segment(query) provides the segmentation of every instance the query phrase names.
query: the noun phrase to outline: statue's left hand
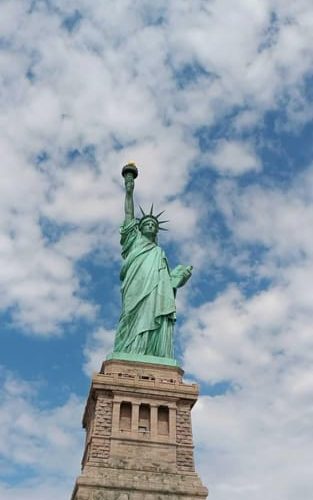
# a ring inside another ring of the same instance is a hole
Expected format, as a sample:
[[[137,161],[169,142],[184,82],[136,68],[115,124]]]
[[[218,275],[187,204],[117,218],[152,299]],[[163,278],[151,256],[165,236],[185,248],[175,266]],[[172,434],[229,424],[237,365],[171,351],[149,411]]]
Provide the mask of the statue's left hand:
[[[193,267],[190,265],[187,266],[183,265],[178,265],[176,268],[171,271],[171,279],[173,288],[178,288],[182,286],[188,281],[191,276],[192,271]]]
[[[186,266],[183,272],[183,282],[181,286],[185,284],[189,279],[191,277],[193,266],[189,265],[187,266]]]

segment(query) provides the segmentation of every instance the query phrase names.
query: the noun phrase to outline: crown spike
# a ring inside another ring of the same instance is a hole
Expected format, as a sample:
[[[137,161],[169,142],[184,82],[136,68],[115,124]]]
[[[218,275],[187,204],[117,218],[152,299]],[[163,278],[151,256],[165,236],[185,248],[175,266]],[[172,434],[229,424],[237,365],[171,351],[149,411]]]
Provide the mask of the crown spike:
[[[150,215],[153,215],[153,203],[152,203],[150,211]]]
[[[164,210],[162,211],[157,215],[155,216],[158,220],[159,216],[160,216],[166,211]]]
[[[140,205],[139,206],[139,207],[143,216],[145,217],[146,215],[144,211]]]
[[[168,231],[168,229],[160,227],[159,226],[159,230],[166,231]]]
[[[158,224],[162,224],[170,222],[168,221],[170,220],[165,220],[163,221],[158,221]]]

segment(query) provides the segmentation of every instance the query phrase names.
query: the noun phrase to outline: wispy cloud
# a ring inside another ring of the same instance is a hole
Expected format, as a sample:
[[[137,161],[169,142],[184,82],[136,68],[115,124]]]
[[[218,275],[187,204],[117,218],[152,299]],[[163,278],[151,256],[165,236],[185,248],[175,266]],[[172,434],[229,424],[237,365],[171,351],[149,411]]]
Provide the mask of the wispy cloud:
[[[197,2],[192,6],[160,3],[152,9],[144,2],[134,9],[131,3],[124,3],[122,8],[112,3],[104,8],[85,1],[53,4],[34,2],[22,6],[16,1],[2,4],[1,25],[2,39],[0,64],[3,76],[1,110],[3,132],[1,141],[3,177],[2,215],[4,224],[14,227],[15,238],[3,226],[2,235],[15,250],[16,259],[3,255],[6,268],[24,269],[26,276],[22,285],[22,271],[18,276],[18,285],[10,289],[11,276],[0,284],[6,296],[2,308],[14,306],[16,321],[37,332],[53,333],[61,322],[81,314],[91,315],[91,306],[78,300],[79,284],[75,275],[75,261],[102,244],[108,233],[102,230],[111,222],[117,223],[121,215],[119,200],[119,170],[124,161],[135,159],[143,166],[138,191],[139,200],[161,202],[180,194],[186,188],[194,162],[200,155],[193,135],[200,126],[213,125],[235,107],[246,113],[247,104],[261,118],[265,112],[280,106],[284,95],[291,96],[284,103],[285,108],[291,110],[312,63],[309,5],[304,1],[298,9],[276,2],[238,3],[235,14],[226,2],[210,3]],[[210,157],[212,166],[222,174],[238,175],[261,168],[260,161],[247,143],[232,138],[220,141]],[[52,223],[63,227],[57,246],[46,242],[42,236],[41,216],[48,217]],[[75,234],[82,235],[84,244],[69,253],[69,243],[63,255],[64,244]],[[65,268],[64,279],[51,289],[58,266]],[[48,290],[33,298],[34,290],[40,290],[40,281],[48,278]],[[41,260],[33,264],[37,271],[32,271],[27,249],[33,255]],[[240,114],[236,116],[236,130],[247,122]],[[52,259],[48,274],[41,271],[42,265]],[[164,186],[156,192],[155,185]]]
[[[140,173],[136,187],[136,201],[147,207],[152,201],[167,212],[171,230],[162,240],[173,258],[196,264],[192,283],[178,299],[187,316],[182,326],[185,367],[204,383],[226,381],[230,391],[212,399],[208,392],[195,411],[196,436],[204,475],[217,500],[234,498],[258,500],[265,488],[269,499],[292,498],[311,499],[311,488],[307,464],[311,463],[307,444],[312,437],[306,421],[312,412],[311,401],[312,247],[312,170],[309,164],[311,156],[313,14],[311,1],[256,0],[236,2],[236,8],[229,1],[155,2],[60,0],[52,2],[11,0],[0,3],[0,153],[0,309],[20,333],[47,337],[67,334],[71,326],[87,320],[90,333],[85,341],[84,371],[89,374],[98,367],[112,340],[113,332],[98,325],[113,323],[100,315],[104,293],[95,293],[93,279],[83,279],[80,263],[102,262],[109,277],[108,300],[116,301],[111,287],[118,285],[118,226],[123,214],[121,166],[130,159],[138,162]],[[74,429],[80,424],[70,418],[80,412],[80,401],[73,397],[62,406],[44,409],[25,383],[7,381],[2,393],[3,459],[13,467],[29,467],[31,472],[24,486],[13,488],[2,482],[0,493],[4,498],[52,498],[65,496],[48,477],[61,474],[57,457],[64,453],[72,471],[77,467],[71,459],[80,447]],[[287,464],[283,452],[291,458]]]
[[[0,438],[0,461],[4,466],[0,490],[5,498],[19,498],[25,494],[25,498],[30,498],[32,488],[36,498],[45,491],[64,493],[69,494],[68,478],[77,471],[82,444],[82,436],[80,430],[80,420],[83,408],[82,403],[77,397],[72,396],[62,405],[51,407],[40,403],[38,397],[38,384],[24,381],[7,372],[2,370],[1,375],[2,381],[0,415],[1,427]],[[65,482],[62,488],[51,485],[60,481]],[[63,467],[66,462],[66,471]]]
[[[259,171],[261,166],[260,161],[250,145],[236,141],[229,141],[223,140],[218,143],[216,147],[212,152],[208,154],[208,162],[222,174],[239,175],[251,171]]]
[[[272,499],[296,494],[299,490],[304,498],[310,498],[310,472],[312,431],[308,423],[313,411],[311,396],[313,392],[312,363],[312,255],[313,243],[310,235],[312,209],[311,198],[311,170],[307,170],[287,188],[252,187],[244,190],[230,189],[230,185],[220,191],[220,201],[235,244],[242,248],[249,242],[254,272],[268,279],[267,285],[252,292],[243,285],[230,286],[212,301],[190,310],[183,330],[185,341],[185,367],[204,383],[229,382],[230,390],[221,396],[205,397],[195,411],[196,433],[199,444],[199,466],[205,476],[215,484],[215,496],[222,499],[231,494],[235,498],[262,498],[265,486],[269,490],[268,497]],[[263,245],[263,250],[255,261],[253,242]],[[229,266],[236,265],[230,255]]]

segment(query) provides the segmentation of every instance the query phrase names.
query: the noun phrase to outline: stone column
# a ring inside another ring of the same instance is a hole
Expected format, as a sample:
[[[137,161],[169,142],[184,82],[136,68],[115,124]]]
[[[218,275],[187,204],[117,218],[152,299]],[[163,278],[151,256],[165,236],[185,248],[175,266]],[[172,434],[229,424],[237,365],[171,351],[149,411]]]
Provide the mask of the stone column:
[[[132,433],[137,435],[138,434],[139,418],[139,403],[133,402],[132,403],[132,414],[131,431]]]
[[[151,404],[150,407],[151,428],[150,431],[151,438],[152,440],[157,439],[158,433],[158,405]]]
[[[169,407],[169,441],[175,443],[176,441],[176,408],[172,407]]]
[[[119,431],[119,427],[120,411],[120,401],[115,401],[114,399],[113,404],[112,423],[112,429],[113,433],[115,433]]]

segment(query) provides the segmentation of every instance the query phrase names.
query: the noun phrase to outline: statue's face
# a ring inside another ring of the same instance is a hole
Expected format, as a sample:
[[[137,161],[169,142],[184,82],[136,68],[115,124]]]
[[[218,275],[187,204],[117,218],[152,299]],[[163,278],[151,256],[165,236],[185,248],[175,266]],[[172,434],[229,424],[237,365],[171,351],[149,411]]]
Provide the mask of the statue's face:
[[[147,219],[141,226],[141,230],[140,228],[142,234],[150,239],[155,238],[157,234],[158,230],[158,229],[157,225],[155,221],[151,219]]]

